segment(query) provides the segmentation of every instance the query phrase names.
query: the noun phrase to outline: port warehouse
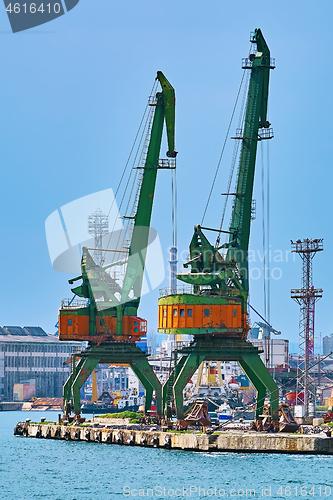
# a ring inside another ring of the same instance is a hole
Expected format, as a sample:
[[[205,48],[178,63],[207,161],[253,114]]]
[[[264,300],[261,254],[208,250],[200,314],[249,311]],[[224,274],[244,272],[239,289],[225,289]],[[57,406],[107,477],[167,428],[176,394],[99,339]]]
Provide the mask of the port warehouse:
[[[60,342],[56,336],[47,334],[41,327],[28,327],[6,326],[0,328],[0,400],[5,401],[12,401],[14,397],[13,393],[15,384],[35,385],[35,397],[62,397],[63,385],[70,373],[70,363],[66,363],[72,353],[81,348],[81,344],[76,342]]]

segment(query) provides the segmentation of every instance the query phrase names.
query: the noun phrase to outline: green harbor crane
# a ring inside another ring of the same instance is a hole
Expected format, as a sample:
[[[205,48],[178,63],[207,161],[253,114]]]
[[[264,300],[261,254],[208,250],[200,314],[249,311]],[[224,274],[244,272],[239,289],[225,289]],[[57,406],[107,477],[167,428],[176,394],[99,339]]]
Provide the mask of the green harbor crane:
[[[256,418],[260,420],[263,414],[264,402],[267,389],[270,396],[270,410],[273,421],[277,423],[279,401],[278,388],[261,359],[258,350],[247,339],[248,327],[248,305],[249,283],[248,252],[250,229],[253,185],[258,141],[274,137],[267,118],[267,107],[270,70],[274,67],[270,52],[260,29],[256,29],[250,39],[256,49],[243,62],[243,69],[251,71],[246,104],[246,110],[243,129],[237,131],[235,140],[241,141],[241,145],[236,192],[226,194],[235,196],[230,225],[227,231],[196,225],[190,245],[190,260],[183,266],[190,270],[178,274],[176,278],[192,286],[190,291],[184,290],[179,293],[168,293],[159,299],[159,332],[171,334],[194,334],[194,340],[189,347],[178,350],[175,367],[163,388],[163,397],[164,411],[170,413],[170,398],[173,393],[178,420],[183,418],[183,390],[203,360],[238,361],[244,371],[257,391]],[[204,233],[205,230],[216,231],[218,235],[216,244],[211,244]],[[227,233],[228,241],[220,246],[220,233]]]
[[[147,250],[149,243],[150,226],[157,174],[158,169],[175,168],[174,160],[177,154],[175,150],[175,93],[173,88],[160,70],[156,77],[162,89],[148,103],[155,108],[150,131],[148,126],[148,146],[143,170],[135,214],[132,218],[133,223],[128,252],[123,262],[127,266],[122,286],[106,271],[111,265],[100,266],[95,263],[87,248],[83,248],[81,267],[82,273],[79,277],[69,280],[71,284],[78,280],[82,280],[81,284],[71,290],[79,297],[89,299],[88,304],[78,307],[72,304],[62,306],[59,312],[59,340],[69,340],[88,341],[88,347],[80,353],[78,362],[73,361],[71,374],[64,386],[64,413],[69,415],[73,409],[77,419],[80,415],[80,389],[98,363],[128,364],[139,379],[146,391],[145,411],[151,408],[153,392],[155,390],[157,413],[162,414],[162,396],[161,385],[149,363],[146,354],[135,344],[146,331],[146,321],[137,316],[141,295]],[[168,160],[159,160],[164,124],[165,122],[168,146],[167,156]]]

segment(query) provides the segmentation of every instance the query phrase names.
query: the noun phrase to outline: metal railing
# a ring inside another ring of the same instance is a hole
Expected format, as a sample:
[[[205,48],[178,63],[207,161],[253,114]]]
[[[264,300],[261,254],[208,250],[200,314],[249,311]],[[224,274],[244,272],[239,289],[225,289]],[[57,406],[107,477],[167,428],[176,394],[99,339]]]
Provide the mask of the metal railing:
[[[68,298],[61,300],[61,309],[73,309],[82,308],[87,306],[87,300],[77,300],[79,299],[73,300]]]
[[[163,169],[175,169],[176,167],[176,159],[174,158],[168,158],[166,159],[159,159],[158,162],[158,168]]]
[[[251,69],[253,64],[251,58],[247,57],[246,58],[242,58],[242,69]],[[275,58],[270,57],[270,63],[269,67],[270,69],[274,69],[276,67],[275,64]]]
[[[268,128],[260,128],[258,131],[258,136],[256,139],[252,137],[246,137],[244,136],[244,132],[242,128],[237,128],[236,131],[236,135],[230,138],[235,139],[240,139],[238,140],[244,139],[261,140],[272,139],[274,136],[273,129],[274,128],[270,127]]]
[[[274,136],[273,128],[269,127],[271,128],[260,128],[258,131],[258,135],[261,140],[268,139],[272,139]]]
[[[193,294],[193,286],[191,285],[185,285],[187,286],[173,287],[167,287],[159,290],[160,294],[160,297],[172,295],[183,294]]]
[[[252,62],[247,56],[246,58],[242,58],[242,68],[245,69],[252,68]]]
[[[148,101],[148,105],[151,106],[156,106],[157,104],[157,99],[155,95],[151,95],[153,96],[149,96]]]
[[[191,341],[187,341],[183,340],[181,341],[175,341],[171,343],[171,347],[172,351],[178,350],[176,351],[178,351],[182,349],[183,348],[189,347],[191,345],[192,339]]]
[[[236,128],[236,138],[243,138],[243,129],[241,128]]]

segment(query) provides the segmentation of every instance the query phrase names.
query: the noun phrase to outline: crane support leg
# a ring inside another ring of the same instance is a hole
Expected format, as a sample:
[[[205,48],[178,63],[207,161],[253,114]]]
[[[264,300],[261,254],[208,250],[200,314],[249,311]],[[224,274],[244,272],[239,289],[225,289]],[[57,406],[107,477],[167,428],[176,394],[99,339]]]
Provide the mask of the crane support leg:
[[[160,383],[157,377],[153,371],[151,367],[146,358],[141,358],[143,359],[138,359],[131,363],[130,365],[133,371],[140,381],[144,387],[146,392],[145,411],[146,412],[151,409],[152,398],[153,394],[153,390],[155,390],[156,404],[156,410],[158,415],[162,415],[162,388]]]
[[[83,385],[100,361],[99,358],[86,357],[88,358],[83,358],[84,360],[80,368],[76,371],[76,375],[72,385],[73,407],[75,415],[80,415],[80,390]]]
[[[174,380],[174,376],[173,378],[171,373],[168,378],[162,387],[162,410],[164,417],[168,417],[168,408],[167,410],[168,404],[169,404],[171,399],[171,395],[173,388]]]
[[[177,415],[178,419],[183,419],[183,390],[202,361],[238,361],[241,366],[251,381],[257,392],[257,400],[256,417],[259,418],[263,413],[266,390],[268,390],[270,397],[270,410],[273,421],[279,421],[279,394],[277,386],[266,367],[259,356],[260,351],[249,342],[243,340],[232,338],[200,338],[190,346],[179,350],[178,354],[183,355],[175,369],[170,375],[169,379],[173,387]],[[167,395],[167,383],[163,388],[163,394],[166,399]],[[174,382],[172,378],[174,372]]]
[[[264,403],[265,398],[266,394],[266,387],[257,376],[253,370],[252,370],[250,365],[244,360],[239,360],[239,364],[253,385],[257,392],[256,405],[256,419],[258,420],[263,413]]]
[[[98,363],[111,364],[123,364],[130,365],[135,374],[146,389],[146,410],[151,408],[151,404],[153,392],[155,389],[157,412],[160,416],[162,412],[162,388],[160,383],[147,359],[146,354],[135,344],[117,342],[104,345],[90,346],[85,350],[76,367],[74,367],[72,372],[64,387],[64,408],[68,408],[70,413],[71,408],[70,401],[72,392],[74,412],[80,414],[80,389],[92,372]]]
[[[251,367],[252,371],[269,392],[270,398],[270,410],[273,421],[279,421],[279,391],[277,386],[263,362],[258,354],[244,354],[243,361],[247,366]]]
[[[72,385],[76,376],[78,372],[81,368],[85,359],[81,358],[76,366],[74,363],[74,367],[70,375],[64,385],[63,390],[63,403],[64,413],[66,414],[70,414],[71,412],[71,407],[70,403],[71,397],[71,391]]]
[[[180,359],[176,364],[174,368],[171,372],[168,378],[164,384],[162,388],[163,410],[165,416],[167,416],[167,408],[170,404],[171,400],[171,396],[173,388],[174,383],[178,376],[187,358],[188,357],[183,355]]]
[[[173,389],[177,415],[178,420],[183,419],[183,391],[186,385],[202,362],[205,358],[205,355],[192,352],[186,359],[185,362],[179,371],[179,373],[175,381]]]
[[[134,373],[137,377],[143,386],[145,390],[145,412],[146,414],[149,409],[150,411],[152,401],[153,393],[153,387],[148,380],[143,374],[139,368],[139,367],[134,364],[131,364],[130,366]]]

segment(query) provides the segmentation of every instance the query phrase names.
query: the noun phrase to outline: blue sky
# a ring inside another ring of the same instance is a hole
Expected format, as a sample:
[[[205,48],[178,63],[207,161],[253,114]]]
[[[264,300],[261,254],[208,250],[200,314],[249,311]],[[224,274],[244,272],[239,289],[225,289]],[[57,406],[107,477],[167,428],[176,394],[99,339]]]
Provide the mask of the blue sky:
[[[271,198],[270,242],[273,250],[290,251],[290,239],[324,238],[324,251],[314,259],[314,285],[324,289],[323,299],[318,303],[316,313],[316,335],[332,333],[330,309],[333,294],[330,284],[330,265],[333,241],[331,228],[332,172],[331,146],[332,82],[333,76],[331,22],[333,11],[332,2],[282,1],[257,5],[241,0],[237,2],[183,0],[164,2],[145,0],[81,0],[76,8],[55,21],[26,32],[12,34],[4,7],[0,11],[1,113],[0,117],[1,191],[1,325],[39,325],[53,334],[61,299],[71,295],[67,279],[72,276],[55,272],[51,266],[46,245],[44,225],[46,218],[59,207],[80,197],[117,185],[141,118],[157,70],[162,70],[176,89],[177,105],[176,137],[178,182],[179,249],[187,249],[195,225],[200,222],[224,139],[242,74],[240,59],[248,54],[250,32],[257,27],[261,27],[277,67],[271,74],[269,117],[276,136],[270,143]],[[290,342],[298,342],[299,307],[290,299],[290,288],[301,287],[301,259],[281,263],[282,278],[271,283],[271,322]],[[171,239],[169,173],[161,170],[158,177],[152,224],[158,231],[166,258]],[[229,139],[229,149],[223,162],[205,222],[213,227],[218,224],[222,210],[222,196],[228,178],[232,143]],[[257,219],[252,225],[251,248],[255,251],[262,249],[260,162],[257,171],[254,196],[257,200]],[[140,316],[148,318],[149,328],[156,328],[158,290],[142,298]],[[263,311],[262,280],[251,283],[251,302],[258,310]]]

